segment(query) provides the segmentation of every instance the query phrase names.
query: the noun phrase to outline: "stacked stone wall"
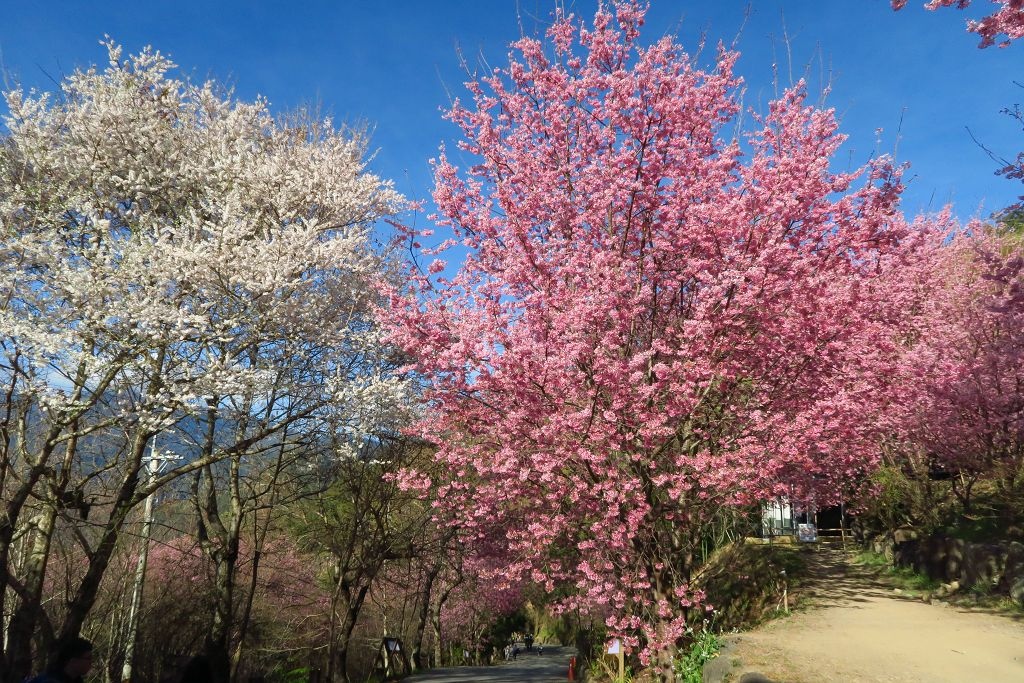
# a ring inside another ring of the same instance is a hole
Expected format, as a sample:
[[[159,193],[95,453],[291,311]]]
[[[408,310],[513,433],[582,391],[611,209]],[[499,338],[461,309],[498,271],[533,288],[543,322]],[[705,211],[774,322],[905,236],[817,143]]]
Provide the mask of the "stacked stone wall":
[[[1024,608],[1024,544],[1018,542],[996,543],[973,543],[958,539],[942,536],[934,536],[922,539],[914,538],[909,534],[897,535],[895,541],[877,540],[872,543],[872,548],[892,559],[894,566],[910,568],[919,573],[947,584],[955,584],[961,589],[979,588],[986,593],[1007,595]]]

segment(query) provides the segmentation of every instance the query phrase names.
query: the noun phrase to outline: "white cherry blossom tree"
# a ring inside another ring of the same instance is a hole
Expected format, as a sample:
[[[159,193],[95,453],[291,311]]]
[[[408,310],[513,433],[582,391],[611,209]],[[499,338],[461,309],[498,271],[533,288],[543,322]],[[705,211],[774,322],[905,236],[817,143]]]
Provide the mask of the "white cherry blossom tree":
[[[130,511],[151,492],[186,473],[211,473],[215,465],[330,426],[348,432],[353,443],[391,419],[405,404],[405,386],[388,376],[388,351],[380,342],[373,316],[378,282],[394,272],[372,238],[373,224],[399,210],[402,200],[389,184],[366,170],[366,136],[305,114],[275,120],[266,101],[241,102],[212,82],[196,85],[173,77],[174,64],[152,48],[126,58],[117,44],[107,42],[109,65],[73,73],[62,82],[59,94],[9,91],[0,159],[0,493],[0,604],[5,632],[1,680],[21,680],[31,665],[31,637],[38,628],[58,639],[80,631]],[[51,539],[64,525],[75,530],[90,559],[60,624],[48,624],[39,604]],[[146,455],[155,436],[183,458],[152,481],[143,477]],[[90,503],[96,512],[84,525]]]

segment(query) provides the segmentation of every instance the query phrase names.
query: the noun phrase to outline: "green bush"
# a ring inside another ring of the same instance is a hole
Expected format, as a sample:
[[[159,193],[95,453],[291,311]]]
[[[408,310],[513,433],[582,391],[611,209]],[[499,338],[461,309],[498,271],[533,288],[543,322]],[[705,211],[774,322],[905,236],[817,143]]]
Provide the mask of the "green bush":
[[[675,666],[676,680],[682,683],[700,683],[703,679],[703,668],[707,662],[716,656],[721,647],[721,640],[712,630],[706,619],[703,629],[697,632],[691,645],[676,661]]]
[[[301,667],[289,670],[279,675],[276,679],[281,683],[306,683],[309,679],[309,675],[310,671],[309,667]]]

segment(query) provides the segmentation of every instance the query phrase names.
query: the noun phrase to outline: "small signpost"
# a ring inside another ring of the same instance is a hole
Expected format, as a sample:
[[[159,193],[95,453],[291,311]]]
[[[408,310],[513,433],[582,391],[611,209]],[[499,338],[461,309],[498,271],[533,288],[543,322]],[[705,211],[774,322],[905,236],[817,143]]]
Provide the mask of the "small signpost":
[[[617,656],[618,666],[618,681],[624,681],[624,649],[620,639],[614,638],[609,643],[607,649],[607,654]]]
[[[802,523],[798,525],[798,542],[818,542],[818,537],[816,525],[812,524],[804,524]]]
[[[383,637],[374,667],[377,672],[383,674],[386,680],[401,676],[407,676],[411,674],[411,667],[405,653],[401,639],[393,637]]]

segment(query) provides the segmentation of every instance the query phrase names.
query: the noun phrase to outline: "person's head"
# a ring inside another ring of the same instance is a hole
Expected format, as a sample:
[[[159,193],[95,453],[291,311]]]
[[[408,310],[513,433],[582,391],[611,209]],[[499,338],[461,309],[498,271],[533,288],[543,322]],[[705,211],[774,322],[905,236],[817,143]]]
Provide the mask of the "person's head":
[[[54,661],[54,669],[65,674],[72,679],[84,677],[91,668],[93,660],[93,646],[91,642],[81,637],[73,637],[63,643],[58,647]]]

